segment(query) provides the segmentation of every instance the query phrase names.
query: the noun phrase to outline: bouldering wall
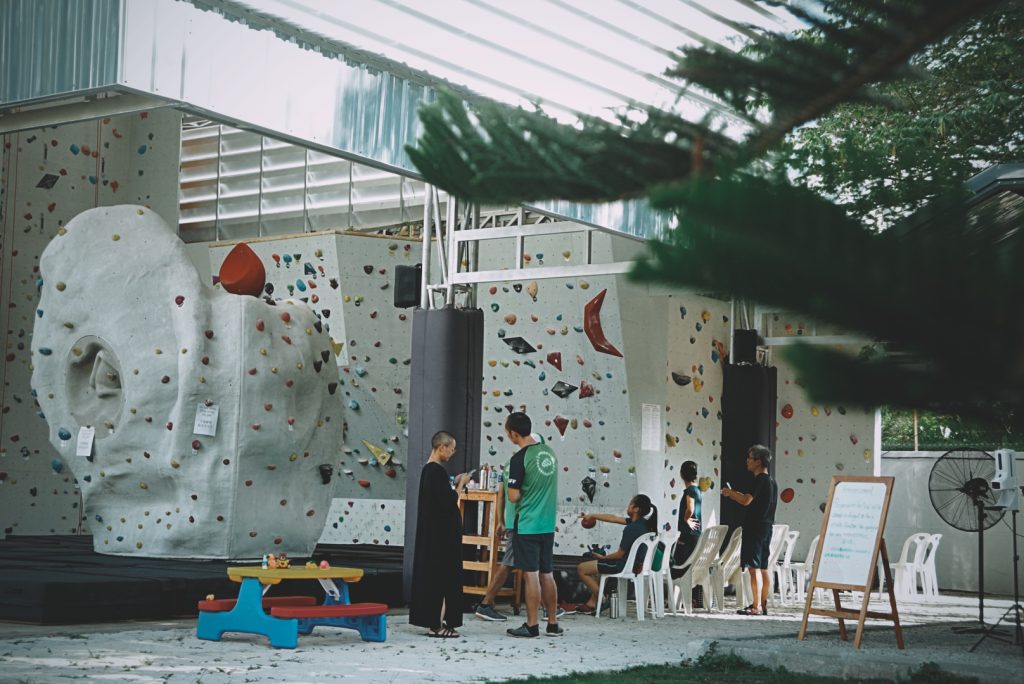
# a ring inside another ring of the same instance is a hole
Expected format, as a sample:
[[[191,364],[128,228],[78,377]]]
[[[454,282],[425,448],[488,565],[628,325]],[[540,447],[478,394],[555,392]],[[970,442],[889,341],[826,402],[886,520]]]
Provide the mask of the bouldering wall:
[[[338,367],[333,369],[337,386],[335,399],[345,412],[345,437],[336,444],[334,464],[337,489],[320,542],[334,544],[371,543],[403,544],[405,479],[408,444],[406,427],[411,335],[411,311],[393,308],[394,266],[419,263],[421,246],[418,240],[331,231],[246,242],[261,260],[267,275],[266,293],[271,297],[292,296],[307,301],[318,315],[336,350]],[[234,243],[211,244],[210,257],[212,272],[216,274]]]
[[[30,351],[38,301],[39,257],[48,243],[78,213],[97,206],[134,202],[151,208],[172,226],[177,220],[177,180],[181,116],[173,110],[157,110],[7,135],[0,140],[3,148],[0,184],[0,297],[3,337],[0,371],[3,380],[0,398],[0,529],[9,534],[66,534],[84,531],[79,493],[71,474],[48,439],[48,429],[30,386],[32,363]]]
[[[778,408],[776,442],[773,452],[776,462],[776,474],[780,495],[775,520],[801,532],[793,557],[803,558],[813,537],[818,534],[832,475],[875,475],[875,464],[880,458],[879,447],[875,439],[875,411],[839,405],[829,405],[811,402],[806,396],[793,369],[783,358],[780,346],[773,350],[773,363],[778,369]],[[795,331],[804,327],[795,323],[789,329]]]
[[[669,297],[664,315],[668,323],[668,353],[665,361],[663,383],[666,388],[665,427],[664,437],[666,453],[662,463],[661,480],[664,484],[672,529],[677,527],[680,498],[685,487],[679,472],[682,462],[691,460],[697,463],[699,482],[703,491],[702,517],[706,526],[719,519],[718,477],[721,451],[720,443],[722,419],[720,399],[723,387],[723,369],[728,360],[730,332],[729,303],[701,296],[678,294]]]
[[[62,456],[53,467],[66,463],[80,484],[86,522],[98,552],[163,557],[253,558],[271,550],[298,555],[310,554],[321,531],[332,496],[331,469],[342,430],[343,412],[333,396],[335,365],[329,339],[309,306],[291,299],[276,303],[214,289],[202,283],[179,238],[155,213],[135,204],[84,211],[50,242],[40,259],[40,297],[33,334],[33,391],[50,427],[50,440]],[[82,445],[82,431],[94,429],[95,443]]]

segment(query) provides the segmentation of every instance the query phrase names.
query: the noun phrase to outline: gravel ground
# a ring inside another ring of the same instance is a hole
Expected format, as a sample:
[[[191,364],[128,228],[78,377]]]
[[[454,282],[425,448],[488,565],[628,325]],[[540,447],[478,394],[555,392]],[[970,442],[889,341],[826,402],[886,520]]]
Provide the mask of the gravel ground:
[[[111,681],[116,682],[337,682],[492,681],[589,671],[612,670],[644,664],[673,663],[700,656],[715,641],[720,652],[732,651],[755,663],[835,676],[896,678],[930,661],[945,669],[978,677],[984,682],[1024,682],[1022,647],[987,639],[974,654],[967,652],[978,636],[955,634],[952,627],[976,622],[977,604],[973,598],[944,596],[939,603],[900,606],[901,621],[905,626],[906,650],[896,649],[892,626],[870,621],[860,651],[839,639],[836,621],[812,621],[806,641],[796,640],[801,612],[794,607],[777,609],[773,615],[753,619],[722,612],[639,622],[631,615],[626,621],[570,615],[562,619],[565,637],[525,640],[506,637],[505,628],[520,624],[515,617],[504,623],[484,622],[467,615],[461,638],[445,640],[426,638],[422,629],[409,626],[404,612],[391,612],[386,644],[363,643],[354,631],[323,628],[301,638],[297,650],[271,649],[263,637],[228,634],[220,643],[196,640],[194,619],[61,627],[0,624],[0,680],[7,682]],[[994,620],[1009,606],[1009,601],[988,601],[987,618]]]

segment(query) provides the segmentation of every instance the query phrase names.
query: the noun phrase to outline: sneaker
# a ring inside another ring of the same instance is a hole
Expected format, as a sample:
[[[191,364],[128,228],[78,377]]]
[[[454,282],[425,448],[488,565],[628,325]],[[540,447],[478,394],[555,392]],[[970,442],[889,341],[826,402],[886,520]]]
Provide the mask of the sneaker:
[[[564,630],[557,624],[548,624],[545,632],[546,636],[556,637],[564,635]]]
[[[493,605],[485,604],[480,603],[475,610],[475,615],[479,618],[489,621],[505,621],[508,619],[506,615],[497,611]]]
[[[560,606],[556,610],[556,620],[566,615],[566,610]],[[548,620],[548,614],[546,608],[542,609],[543,616],[542,614],[543,619]]]
[[[507,634],[514,637],[525,638],[533,638],[539,636],[539,624],[531,627],[524,622],[520,627],[513,629],[508,629]]]
[[[593,616],[597,613],[595,607],[590,607],[584,603],[575,605],[574,613],[580,615],[588,615]]]
[[[576,613],[577,604],[564,603],[559,605],[559,609],[557,615],[559,618],[565,615],[572,615]]]

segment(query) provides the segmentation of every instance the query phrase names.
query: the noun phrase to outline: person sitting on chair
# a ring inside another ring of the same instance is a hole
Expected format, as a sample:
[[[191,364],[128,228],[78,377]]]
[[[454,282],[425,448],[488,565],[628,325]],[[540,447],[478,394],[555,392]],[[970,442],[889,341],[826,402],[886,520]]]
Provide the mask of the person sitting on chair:
[[[569,612],[592,615],[596,614],[596,606],[601,574],[617,574],[624,570],[627,556],[635,541],[643,535],[657,530],[657,508],[646,495],[638,494],[630,500],[626,510],[627,518],[606,514],[580,514],[584,525],[590,527],[596,520],[625,526],[618,548],[606,554],[590,553],[590,560],[585,560],[578,565],[577,570],[580,578],[590,591],[591,595],[585,603],[578,604]],[[640,549],[635,559],[636,568],[640,566],[644,559],[645,549]]]

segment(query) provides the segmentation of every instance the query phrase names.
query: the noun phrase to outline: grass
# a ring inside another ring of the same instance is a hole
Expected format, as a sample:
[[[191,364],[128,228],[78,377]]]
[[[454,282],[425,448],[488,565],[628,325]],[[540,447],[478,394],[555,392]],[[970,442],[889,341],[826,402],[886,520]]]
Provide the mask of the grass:
[[[531,677],[522,681],[549,684],[621,684],[626,681],[632,684],[663,684],[675,682],[685,682],[689,684],[721,684],[725,682],[776,684],[836,684],[840,682],[849,683],[872,684],[891,681],[878,679],[844,679],[791,672],[781,667],[777,669],[754,665],[735,655],[717,653],[713,646],[707,653],[695,661],[674,665],[654,665],[637,667],[619,671],[583,673],[547,678]],[[944,671],[931,663],[927,663],[907,677],[897,680],[905,684],[980,684],[977,678],[965,677]]]

